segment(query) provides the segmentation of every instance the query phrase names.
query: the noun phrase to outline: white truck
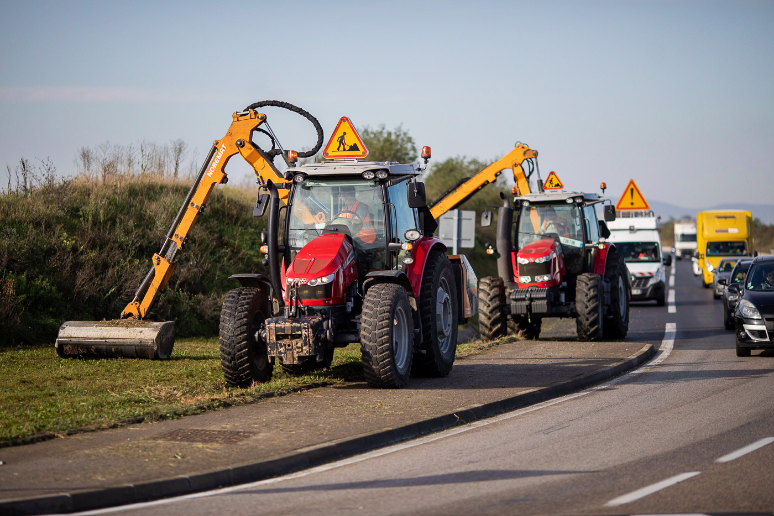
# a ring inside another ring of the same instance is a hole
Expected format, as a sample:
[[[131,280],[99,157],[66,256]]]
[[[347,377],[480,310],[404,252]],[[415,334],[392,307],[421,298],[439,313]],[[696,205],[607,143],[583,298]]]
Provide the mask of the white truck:
[[[692,258],[697,248],[697,227],[696,222],[674,222],[674,244],[676,257],[679,261],[684,258]]]
[[[623,255],[631,278],[632,293],[631,300],[636,301],[655,300],[659,306],[664,306],[666,302],[666,286],[660,235],[657,229],[657,220],[652,211],[618,211],[616,220],[606,223],[611,234],[608,240],[615,243],[618,253]]]

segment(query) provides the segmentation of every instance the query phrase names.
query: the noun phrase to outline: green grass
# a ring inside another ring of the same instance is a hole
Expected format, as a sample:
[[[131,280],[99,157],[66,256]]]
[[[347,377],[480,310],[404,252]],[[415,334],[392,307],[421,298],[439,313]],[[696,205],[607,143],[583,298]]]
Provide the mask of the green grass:
[[[92,430],[113,427],[128,419],[141,418],[148,420],[169,419],[223,407],[256,402],[274,393],[285,393],[304,388],[358,381],[364,381],[359,343],[337,349],[331,368],[296,377],[284,374],[277,364],[272,381],[243,389],[234,389],[226,386],[221,372],[217,338],[176,339],[173,357],[167,361],[127,359],[60,359],[53,347],[25,346],[0,349],[0,422],[0,441],[19,440],[42,434],[61,434],[73,429]],[[464,358],[481,352],[506,340],[492,342],[476,341],[458,346],[458,357]]]

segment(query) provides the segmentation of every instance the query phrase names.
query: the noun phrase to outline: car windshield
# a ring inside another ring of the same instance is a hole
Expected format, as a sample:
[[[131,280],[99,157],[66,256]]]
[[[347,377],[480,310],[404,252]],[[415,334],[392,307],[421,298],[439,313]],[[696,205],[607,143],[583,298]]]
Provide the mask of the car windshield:
[[[336,232],[344,233],[352,238],[356,250],[367,251],[382,249],[386,246],[383,205],[381,189],[376,181],[350,180],[306,180],[295,188],[290,208],[288,228],[288,239],[291,250],[291,259],[303,247],[313,239],[325,233]]]
[[[774,263],[770,263],[764,264],[759,264],[751,268],[747,276],[745,288],[749,290],[764,291],[774,291]]]
[[[626,262],[638,263],[641,262],[660,262],[660,252],[658,242],[614,242],[618,253],[622,254]]]
[[[707,245],[706,252],[707,256],[742,256],[746,255],[746,242],[743,241],[739,242],[708,242]]]
[[[731,274],[730,283],[743,283],[745,279],[750,266],[749,262],[748,264],[738,264],[734,269]]]
[[[731,272],[733,269],[737,261],[735,260],[722,260],[719,265],[718,268],[718,272]]]

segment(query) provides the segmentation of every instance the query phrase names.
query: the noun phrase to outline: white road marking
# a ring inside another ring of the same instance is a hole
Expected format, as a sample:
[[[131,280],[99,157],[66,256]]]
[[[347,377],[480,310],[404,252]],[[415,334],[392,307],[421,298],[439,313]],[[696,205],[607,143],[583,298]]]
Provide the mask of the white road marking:
[[[670,355],[673,348],[676,332],[676,323],[666,323],[664,337],[655,358],[646,364],[619,377],[586,390],[541,403],[522,409],[450,429],[402,443],[390,446],[349,458],[279,477],[234,486],[147,502],[131,504],[70,514],[74,516],[82,516],[103,514],[140,509],[211,496],[225,494],[240,490],[251,489],[328,471],[415,447],[514,418],[603,390],[649,370],[661,363]]]
[[[671,269],[670,275],[673,276],[675,276],[676,272],[676,267],[672,266]]]
[[[676,313],[675,296],[675,291],[671,289],[670,288],[668,295],[668,313]]]
[[[760,440],[729,454],[725,455],[721,457],[716,460],[717,463],[723,463],[731,461],[774,442],[774,437],[768,437]]]
[[[633,492],[616,498],[606,503],[605,506],[618,506],[632,502],[659,491],[700,474],[700,472],[690,472],[686,473],[683,473],[637,490]]]
[[[669,280],[669,287],[674,287],[675,283],[675,278],[674,274],[671,274]]]

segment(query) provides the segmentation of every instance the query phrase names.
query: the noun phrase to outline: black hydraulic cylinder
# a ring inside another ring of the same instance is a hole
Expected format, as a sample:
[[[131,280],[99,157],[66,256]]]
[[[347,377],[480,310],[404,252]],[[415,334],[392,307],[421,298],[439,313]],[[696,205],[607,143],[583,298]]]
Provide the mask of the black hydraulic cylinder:
[[[497,234],[496,238],[498,254],[497,262],[498,270],[498,275],[507,283],[514,281],[514,274],[511,255],[513,246],[512,240],[513,210],[507,197],[503,198],[503,205],[498,210]]]
[[[280,202],[277,188],[270,179],[266,184],[269,191],[270,197],[268,209],[267,234],[267,239],[268,251],[267,256],[269,268],[269,276],[276,299],[280,308],[284,307],[284,302],[282,294],[280,269],[279,260],[279,247],[278,243],[279,229],[279,214]]]

